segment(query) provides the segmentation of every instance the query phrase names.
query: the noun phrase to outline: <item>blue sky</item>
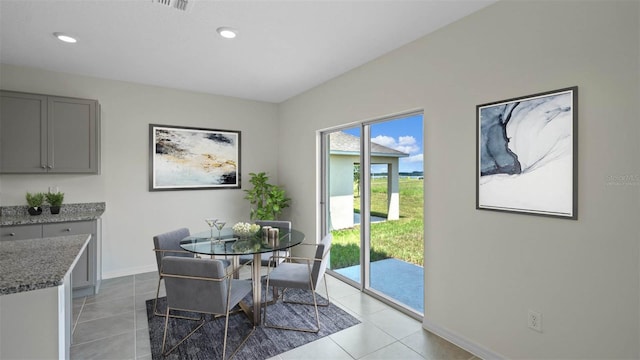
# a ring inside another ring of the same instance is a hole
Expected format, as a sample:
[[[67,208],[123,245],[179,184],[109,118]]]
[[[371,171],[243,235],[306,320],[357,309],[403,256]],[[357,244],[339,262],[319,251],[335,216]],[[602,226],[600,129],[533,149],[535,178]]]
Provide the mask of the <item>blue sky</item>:
[[[373,124],[371,130],[372,141],[379,144],[408,153],[410,157],[400,158],[400,172],[423,171],[423,118],[422,113],[414,116]],[[345,130],[345,132],[360,137],[360,127]],[[378,172],[378,169],[374,168],[374,172]]]

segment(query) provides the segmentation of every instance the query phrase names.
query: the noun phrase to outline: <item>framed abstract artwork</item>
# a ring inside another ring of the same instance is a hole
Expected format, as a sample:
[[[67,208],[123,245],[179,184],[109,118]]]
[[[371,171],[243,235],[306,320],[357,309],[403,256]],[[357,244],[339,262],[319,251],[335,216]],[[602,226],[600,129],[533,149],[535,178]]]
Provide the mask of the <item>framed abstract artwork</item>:
[[[174,190],[217,189],[237,189],[241,188],[240,175],[240,155],[241,135],[240,131],[219,130],[189,127],[149,124],[150,142],[149,191]]]
[[[573,219],[577,219],[577,147],[578,87],[571,87],[562,89],[489,103],[476,106],[477,145],[476,152],[476,209],[522,213]]]

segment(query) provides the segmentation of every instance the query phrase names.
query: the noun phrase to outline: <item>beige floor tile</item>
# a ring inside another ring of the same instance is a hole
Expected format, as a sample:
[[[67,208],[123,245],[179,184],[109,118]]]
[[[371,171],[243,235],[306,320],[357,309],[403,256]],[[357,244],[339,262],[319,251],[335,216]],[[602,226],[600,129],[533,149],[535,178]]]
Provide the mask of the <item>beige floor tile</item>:
[[[425,359],[421,355],[411,349],[403,344],[399,342],[394,342],[392,344],[374,352],[361,358],[361,360],[389,360],[393,359],[412,360],[420,360]]]
[[[441,338],[425,330],[421,330],[402,339],[401,342],[420,354],[427,359],[434,360],[440,359],[445,360],[470,360],[474,355]]]
[[[115,299],[110,301],[104,301],[86,304],[83,308],[78,320],[78,323],[80,323],[92,320],[123,314],[132,314],[134,307],[133,295],[128,297]]]
[[[147,314],[146,309],[135,310],[135,326],[136,330],[144,329],[148,329],[148,325]]]
[[[110,289],[114,287],[123,286],[128,285],[133,286],[133,284],[134,276],[124,276],[122,277],[102,280],[100,285],[100,289]]]
[[[370,322],[397,339],[401,339],[418,331],[422,330],[422,323],[394,309],[387,308],[372,314],[367,314],[362,316],[363,320]]]
[[[135,309],[137,310],[146,309],[146,301],[148,300],[155,299],[156,295],[156,291],[154,288],[154,291],[145,293],[137,294],[136,293],[135,300]],[[166,291],[165,293],[164,287],[161,287],[160,292],[158,296],[162,297],[166,296]]]
[[[114,285],[110,287],[105,288],[101,288],[98,294],[86,297],[86,303],[92,303],[104,301],[111,301],[116,299],[129,297],[134,294],[134,290],[133,281],[131,281],[131,284],[124,284]]]
[[[340,299],[347,296],[351,296],[360,293],[360,291],[354,287],[343,282],[331,276],[328,275],[326,276],[329,293],[330,298]]]
[[[362,315],[356,313],[352,310],[340,302],[340,300],[332,299],[331,302],[333,304],[340,308],[347,313],[357,319],[361,322],[365,321]]]
[[[86,297],[78,297],[72,299],[72,306],[75,307],[80,307],[85,304]]]
[[[308,359],[319,359],[326,360],[324,359],[339,360],[352,360],[352,357],[329,337],[325,337],[321,339],[304,345],[279,355],[280,359],[285,360]]]
[[[132,331],[130,332],[104,338],[94,341],[71,346],[70,357],[72,360],[109,359],[118,359],[120,360],[135,359],[135,338]]]
[[[158,279],[156,278],[157,279],[143,280],[136,280],[135,283],[135,295],[139,294],[151,292],[155,292],[157,289],[158,283]],[[163,284],[164,282],[165,281],[160,282]]]
[[[83,307],[85,302],[85,297],[80,297],[82,298],[77,298],[73,299],[72,306],[72,326],[75,326],[81,313]]]
[[[470,360],[473,355],[423,330],[420,322],[362,293],[357,289],[331,276],[327,276],[330,298],[333,303],[359,319],[363,323],[272,358],[274,360],[307,359],[422,359],[451,359]],[[157,282],[157,272],[148,272],[141,274],[106,280],[98,295],[74,299],[73,310],[79,320],[74,331],[74,342],[71,354],[72,359],[134,359],[151,359],[146,310],[146,300],[155,298]],[[243,268],[240,278],[250,278],[249,268]],[[165,296],[164,283],[162,283],[160,296]],[[262,267],[261,274],[266,276],[267,268]],[[324,296],[324,285],[317,290]]]
[[[355,313],[361,316],[374,313],[388,308],[389,307],[380,301],[368,296],[361,293],[357,293],[352,295],[347,296],[336,299],[336,301],[340,303]]]
[[[328,336],[355,359],[357,359],[374,352],[396,341],[394,338],[370,323],[362,323]]]
[[[132,313],[128,313],[120,315],[104,318],[78,323],[75,331],[73,335],[73,343],[78,344],[101,339],[125,333],[129,333],[133,338],[133,332],[135,327],[134,322],[134,317]]]
[[[136,358],[140,358],[142,356],[151,355],[151,350],[148,329],[146,328],[140,329],[135,332],[136,336],[135,341],[135,354]]]
[[[153,280],[157,281],[159,275],[157,271],[152,271],[154,272],[150,272],[142,273],[134,275],[135,281],[140,281]]]

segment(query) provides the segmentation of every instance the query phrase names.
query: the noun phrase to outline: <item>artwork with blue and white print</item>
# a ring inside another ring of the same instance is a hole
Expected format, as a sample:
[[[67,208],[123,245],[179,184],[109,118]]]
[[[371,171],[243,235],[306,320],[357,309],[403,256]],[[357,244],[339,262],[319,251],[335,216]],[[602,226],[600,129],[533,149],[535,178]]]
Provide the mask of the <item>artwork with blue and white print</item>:
[[[564,89],[481,105],[477,105],[477,181],[476,208],[512,212],[519,212],[576,219],[577,215],[576,187],[577,179],[577,86]]]

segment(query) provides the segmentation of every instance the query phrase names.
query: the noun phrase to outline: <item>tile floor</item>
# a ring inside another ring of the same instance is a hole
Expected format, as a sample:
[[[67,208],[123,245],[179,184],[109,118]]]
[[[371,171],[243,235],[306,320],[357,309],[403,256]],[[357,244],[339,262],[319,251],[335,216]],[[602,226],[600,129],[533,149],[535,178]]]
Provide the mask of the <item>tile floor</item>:
[[[446,359],[479,360],[470,353],[422,329],[421,323],[344,283],[328,275],[327,278],[331,301],[359,319],[362,323],[274,357],[273,360],[303,359],[362,359],[366,360],[381,359]],[[98,295],[74,299],[73,306],[74,317],[73,342],[71,349],[71,359],[151,359],[146,313],[145,300],[154,298],[157,282],[157,273],[153,272],[105,280]]]

